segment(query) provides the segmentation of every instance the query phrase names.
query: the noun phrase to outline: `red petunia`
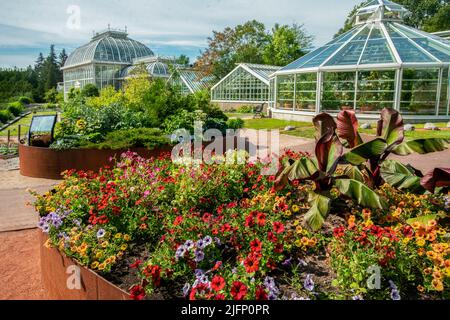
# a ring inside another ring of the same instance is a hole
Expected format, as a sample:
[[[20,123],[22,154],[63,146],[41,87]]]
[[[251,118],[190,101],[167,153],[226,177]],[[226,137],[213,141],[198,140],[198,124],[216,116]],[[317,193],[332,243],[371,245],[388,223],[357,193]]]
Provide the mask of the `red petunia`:
[[[225,282],[224,278],[218,275],[217,275],[213,277],[211,281],[211,288],[217,292],[221,291],[225,286]]]
[[[142,300],[145,296],[145,289],[139,285],[134,285],[130,290],[130,297],[134,300]]]
[[[252,252],[257,252],[261,251],[262,245],[261,241],[258,239],[254,239],[254,240],[250,242],[250,247]]]
[[[232,285],[231,290],[230,292],[234,300],[242,300],[244,299],[246,295],[248,290],[246,285],[243,283],[239,281],[234,281]]]
[[[279,234],[280,233],[284,232],[284,226],[281,222],[277,221],[273,223],[273,228],[274,232]]]
[[[139,266],[142,262],[141,260],[137,259],[134,263],[130,264],[130,268],[138,268]]]
[[[256,258],[255,256],[251,255],[244,260],[244,266],[245,268],[247,273],[253,273],[258,271],[259,269],[259,262]]]
[[[345,228],[343,227],[338,227],[333,229],[333,236],[336,238],[340,238],[344,236],[344,234]]]
[[[268,298],[267,292],[263,286],[259,286],[256,290],[255,295],[255,300],[267,300]]]
[[[267,237],[268,241],[273,242],[271,243],[276,243],[278,240],[276,236],[270,231],[268,231],[268,233]]]
[[[256,218],[256,222],[260,227],[261,225],[261,227],[265,225],[266,221],[266,215],[263,213],[258,213],[257,217]]]

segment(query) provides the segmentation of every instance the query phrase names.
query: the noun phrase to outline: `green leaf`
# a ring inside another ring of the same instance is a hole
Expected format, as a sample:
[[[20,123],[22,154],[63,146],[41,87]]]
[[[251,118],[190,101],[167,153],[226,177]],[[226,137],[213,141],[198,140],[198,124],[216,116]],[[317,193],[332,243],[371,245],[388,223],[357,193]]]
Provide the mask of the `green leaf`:
[[[325,196],[313,192],[309,192],[309,202],[311,207],[305,215],[305,219],[309,227],[314,231],[319,230],[322,226],[330,210],[331,199]]]
[[[344,175],[351,179],[359,181],[364,183],[366,181],[364,173],[356,166],[350,165],[349,165],[344,168]]]
[[[290,181],[298,179],[302,180],[309,179],[318,171],[317,166],[315,162],[311,159],[307,157],[302,157],[294,162],[291,166],[291,168],[289,172],[288,173],[288,177]]]
[[[411,225],[415,222],[418,222],[422,224],[428,224],[429,221],[433,220],[437,220],[440,218],[444,218],[447,216],[444,214],[433,214],[431,215],[421,216],[413,218],[407,220],[407,223]]]
[[[338,179],[335,181],[335,185],[338,189],[340,193],[351,198],[361,206],[366,207],[382,209],[386,206],[384,201],[371,189],[363,183],[356,180],[350,179]]]
[[[404,142],[393,149],[393,153],[404,156],[411,154],[415,152],[421,154],[425,154],[440,151],[447,149],[446,144],[450,143],[450,139],[432,138],[425,139],[417,139]]]
[[[369,159],[374,158],[379,158],[384,151],[386,150],[387,146],[386,142],[381,138],[378,138],[362,144],[352,149],[345,154],[344,155],[344,159],[349,163],[353,165],[360,165],[365,162]]]
[[[381,166],[381,175],[384,181],[390,185],[400,190],[408,190],[416,192],[423,192],[424,190],[420,184],[420,178],[416,175],[414,170],[409,168],[401,163],[397,161],[393,160],[384,160]]]

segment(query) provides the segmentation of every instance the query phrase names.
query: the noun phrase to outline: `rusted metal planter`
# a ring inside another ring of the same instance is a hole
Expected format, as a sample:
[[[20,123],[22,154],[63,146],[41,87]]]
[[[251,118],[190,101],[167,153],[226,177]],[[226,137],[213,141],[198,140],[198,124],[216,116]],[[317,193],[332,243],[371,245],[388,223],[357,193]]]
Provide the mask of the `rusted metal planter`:
[[[46,248],[44,245],[48,237],[40,231],[40,252],[42,279],[48,298],[55,300],[130,300],[129,294],[86,267],[80,265],[72,259],[67,257],[55,248]],[[74,268],[79,268],[80,284],[79,288],[71,286],[72,283],[69,278],[74,275]]]
[[[24,176],[49,179],[62,179],[61,173],[69,169],[98,171],[103,166],[110,164],[110,158],[120,156],[120,154],[128,150],[116,150],[106,149],[102,150],[96,149],[84,149],[56,150],[48,148],[35,147],[19,144],[20,173]],[[161,153],[170,151],[173,147],[169,145],[151,150],[144,148],[134,148],[129,150],[138,153],[141,157],[148,158],[160,155]]]

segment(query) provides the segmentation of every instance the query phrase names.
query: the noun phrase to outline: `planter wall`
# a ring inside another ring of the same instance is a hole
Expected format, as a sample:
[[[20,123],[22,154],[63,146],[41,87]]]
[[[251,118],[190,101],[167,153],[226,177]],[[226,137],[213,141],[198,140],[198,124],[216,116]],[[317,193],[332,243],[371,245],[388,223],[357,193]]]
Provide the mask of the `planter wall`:
[[[129,294],[103,278],[94,272],[80,265],[72,259],[67,257],[61,253],[55,248],[46,248],[44,244],[48,239],[46,235],[40,232],[40,251],[42,279],[48,298],[55,300],[130,300]],[[74,266],[79,267],[81,288],[77,289],[69,289],[67,282],[72,273],[67,273],[70,266]]]
[[[107,149],[103,150],[93,149],[81,149],[63,150],[63,151],[46,148],[28,146],[20,144],[19,149],[20,171],[21,175],[38,178],[55,179],[62,179],[61,172],[72,169],[81,170],[88,170],[97,171],[104,166],[110,164],[109,159],[114,156],[118,157],[122,153],[128,150],[113,150]],[[136,152],[141,156],[147,158],[160,155],[161,153],[170,151],[173,147],[167,146],[151,150],[144,148],[134,148],[130,150]]]
[[[112,157],[119,157],[121,153],[125,152],[128,150],[94,149],[83,149],[61,150],[56,150],[48,148],[36,147],[19,144],[19,149],[20,171],[21,175],[38,178],[53,179],[62,179],[61,172],[71,169],[89,171],[87,170],[97,171],[102,167],[112,163],[108,160]],[[172,144],[151,150],[144,148],[133,148],[129,150],[135,152],[145,158],[156,157],[165,152],[171,152],[173,148]],[[223,150],[227,151],[226,140],[222,138],[223,142]],[[249,151],[249,143],[247,139],[245,142],[245,149]],[[235,138],[233,144],[234,148],[238,146],[237,138]],[[210,142],[204,143],[207,146]]]

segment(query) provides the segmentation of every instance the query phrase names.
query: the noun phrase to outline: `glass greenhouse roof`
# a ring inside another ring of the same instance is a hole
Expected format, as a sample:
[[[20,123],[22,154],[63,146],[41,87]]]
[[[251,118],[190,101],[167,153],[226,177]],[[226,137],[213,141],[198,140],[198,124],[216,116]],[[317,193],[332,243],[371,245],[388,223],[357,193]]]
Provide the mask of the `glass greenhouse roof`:
[[[179,68],[177,71],[180,78],[186,85],[192,93],[203,90],[207,90],[210,86],[210,85],[214,80],[214,76],[206,76],[202,72],[191,69]]]
[[[100,62],[127,64],[131,63],[133,59],[149,56],[153,56],[153,52],[148,47],[141,43],[127,37],[127,32],[108,30],[103,32],[96,34],[89,43],[76,49],[68,58],[63,68],[64,69],[93,62],[93,61]]]
[[[408,12],[403,7],[390,1],[380,0],[375,0],[367,3],[367,7],[363,8],[358,12],[376,12],[376,18],[367,20],[365,23],[357,24],[353,29],[329,42],[322,47],[316,49],[281,69],[276,73],[288,73],[292,71],[307,71],[334,69],[354,69],[362,67],[383,67],[406,64],[416,65],[425,64],[441,65],[450,63],[450,42],[441,38],[402,24],[397,17],[393,20],[391,16],[382,15],[385,11]],[[379,10],[382,6],[386,10]]]
[[[144,63],[144,65],[150,76],[155,77],[169,77],[170,75],[169,68],[167,64],[163,62],[159,61],[153,61],[149,63]],[[133,71],[134,70],[140,65],[138,64],[134,64],[123,69],[121,73],[121,77],[124,78],[131,76]]]

